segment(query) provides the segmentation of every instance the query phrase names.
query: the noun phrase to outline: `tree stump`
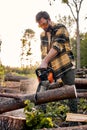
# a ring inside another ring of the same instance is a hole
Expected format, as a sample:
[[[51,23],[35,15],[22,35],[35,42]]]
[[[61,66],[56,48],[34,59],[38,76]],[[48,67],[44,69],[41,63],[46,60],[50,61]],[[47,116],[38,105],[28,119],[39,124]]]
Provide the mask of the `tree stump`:
[[[25,118],[20,117],[6,116],[0,116],[0,130],[23,130],[24,126],[25,126],[26,122]]]

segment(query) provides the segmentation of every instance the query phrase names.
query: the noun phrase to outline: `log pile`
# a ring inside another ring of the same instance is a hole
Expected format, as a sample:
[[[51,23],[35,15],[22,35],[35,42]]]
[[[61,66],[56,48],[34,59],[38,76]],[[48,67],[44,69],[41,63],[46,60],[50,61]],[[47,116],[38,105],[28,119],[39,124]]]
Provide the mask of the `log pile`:
[[[16,76],[9,73],[9,74],[6,75],[4,79],[6,81],[11,81],[20,82],[20,80],[24,80],[29,79],[27,77],[23,76]]]
[[[17,94],[1,93],[0,94],[1,97],[5,97],[12,98],[11,100],[6,102],[0,103],[0,113],[1,113],[17,109],[22,108],[25,106],[24,103],[25,100],[28,99],[32,101],[37,104],[45,103],[48,102],[62,100],[64,99],[75,98],[74,88],[72,86],[72,88],[68,86],[63,86],[63,87],[50,90],[47,91],[42,93],[33,94],[29,95],[30,94],[25,94],[21,95]],[[84,84],[85,86],[85,90],[87,86],[86,83],[87,85],[87,80],[85,79],[77,79],[75,80],[76,84],[76,87],[79,86],[78,89],[81,88],[79,89],[83,88]],[[87,92],[80,92],[79,94],[77,90],[77,97],[80,98],[82,97],[87,98]],[[82,84],[82,86],[78,85],[81,84]]]
[[[27,128],[26,123],[26,122],[25,118],[17,118],[19,117],[15,118],[17,117],[7,116],[0,116],[0,130],[25,130],[23,129],[27,130],[30,128]],[[79,126],[65,127],[51,128],[47,129],[49,128],[44,128],[40,130],[87,130],[87,125],[79,125]]]
[[[13,94],[17,93],[20,93],[20,87],[6,87],[0,86],[0,93],[15,93]]]
[[[82,69],[82,68],[78,70],[76,70],[76,77],[81,78],[87,78],[87,69],[85,68]]]
[[[0,114],[10,111],[15,110],[22,108],[26,107],[25,106],[24,102],[27,98],[28,99],[36,104],[39,104],[55,101],[67,99],[76,98],[75,88],[73,86],[72,88],[69,86],[64,86],[60,88],[54,87],[56,89],[53,89],[46,91],[42,93],[37,93],[37,94],[35,93],[30,95],[28,94],[12,94],[8,91],[10,90],[6,91],[4,89],[4,91],[5,93],[2,92],[3,90],[1,92],[3,93],[0,93],[0,97],[5,97],[9,99],[8,101],[1,102],[0,105]],[[8,116],[3,116],[1,114],[0,118],[0,130],[22,130],[23,126],[24,128],[25,123],[25,119],[23,118],[14,117]],[[85,90],[87,90],[87,80],[86,79],[76,78],[75,81],[75,83],[77,91],[77,97],[80,98],[87,98],[87,91],[86,92]],[[48,129],[51,130],[87,130],[87,125],[82,126],[70,127],[58,128]],[[19,82],[21,81],[21,77],[16,77],[14,78],[9,76],[9,78],[7,79],[5,77],[5,80],[7,80],[13,81],[15,78],[15,82]],[[27,78],[23,78],[23,80],[27,80]],[[45,129],[43,130],[48,130],[46,129]],[[78,91],[81,90],[80,92]],[[9,128],[7,129],[4,128]],[[84,91],[83,90],[84,88]]]
[[[0,114],[8,111],[19,109],[24,107],[25,106],[24,101],[27,99],[31,100],[30,101],[35,103],[36,104],[40,104],[54,101],[63,100],[63,99],[76,98],[75,87],[73,86],[74,87],[67,86],[66,86],[59,88],[50,90],[43,92],[39,92],[36,94],[37,93],[33,94],[29,95],[29,94],[20,95],[6,94],[7,95],[3,94],[0,94],[0,96],[1,96],[5,97],[3,96],[10,98],[10,97],[13,99],[3,102],[0,103]]]

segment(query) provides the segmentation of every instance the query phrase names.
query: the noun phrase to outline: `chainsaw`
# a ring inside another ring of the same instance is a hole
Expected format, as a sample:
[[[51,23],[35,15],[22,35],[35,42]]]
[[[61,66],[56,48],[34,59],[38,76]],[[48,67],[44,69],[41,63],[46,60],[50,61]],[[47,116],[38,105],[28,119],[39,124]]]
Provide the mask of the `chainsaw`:
[[[54,82],[56,82],[56,77],[54,71],[51,67],[47,67],[49,68],[40,68],[36,69],[36,75],[38,79],[39,83],[38,87],[37,88],[36,92],[39,92],[41,88],[41,86],[44,86],[46,89],[47,90],[50,84]]]
[[[38,84],[35,96],[36,101],[37,99],[37,93],[41,91],[42,89],[47,90],[57,88],[63,86],[63,83],[58,81],[55,74],[54,70],[50,67],[46,67],[48,68],[37,68],[35,72],[36,72],[36,74],[39,84]]]

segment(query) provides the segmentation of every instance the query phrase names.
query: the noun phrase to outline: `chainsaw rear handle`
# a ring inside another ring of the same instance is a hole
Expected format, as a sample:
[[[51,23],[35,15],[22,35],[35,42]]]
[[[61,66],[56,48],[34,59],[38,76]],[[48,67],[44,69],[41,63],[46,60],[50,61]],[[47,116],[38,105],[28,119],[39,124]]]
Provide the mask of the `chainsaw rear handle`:
[[[36,74],[39,80],[40,81],[44,81],[49,80],[49,82],[53,82],[55,80],[56,82],[55,74],[52,68],[50,67],[46,67],[48,68],[37,68],[36,70]]]

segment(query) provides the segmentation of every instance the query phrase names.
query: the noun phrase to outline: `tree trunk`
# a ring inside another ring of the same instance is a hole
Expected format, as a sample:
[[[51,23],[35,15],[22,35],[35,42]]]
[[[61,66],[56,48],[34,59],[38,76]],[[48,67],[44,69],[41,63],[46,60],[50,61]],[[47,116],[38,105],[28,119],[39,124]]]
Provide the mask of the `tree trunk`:
[[[79,27],[79,11],[77,9],[77,18],[76,22],[77,28],[77,49],[76,47],[77,51],[77,69],[80,69],[81,65],[80,64],[80,40]]]
[[[7,101],[1,102],[0,103],[0,113],[3,113],[9,111],[14,110],[25,107],[24,101],[27,99],[28,99],[36,104],[41,104],[54,101],[63,100],[63,99],[76,98],[76,94],[75,87],[65,86],[64,87],[52,90],[50,90],[43,92],[39,92],[36,94],[29,95],[27,94],[23,96],[19,95],[16,95]],[[10,97],[10,95],[7,96]]]

